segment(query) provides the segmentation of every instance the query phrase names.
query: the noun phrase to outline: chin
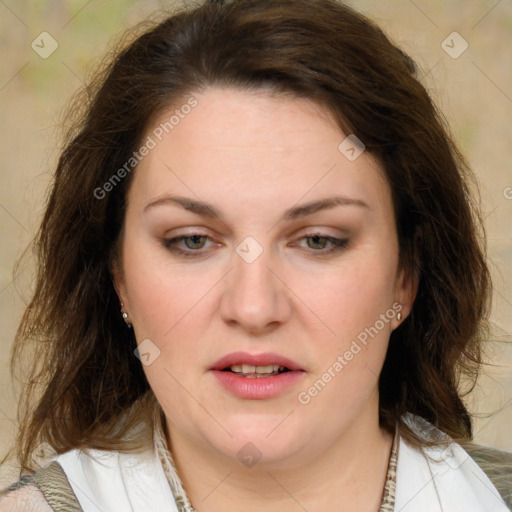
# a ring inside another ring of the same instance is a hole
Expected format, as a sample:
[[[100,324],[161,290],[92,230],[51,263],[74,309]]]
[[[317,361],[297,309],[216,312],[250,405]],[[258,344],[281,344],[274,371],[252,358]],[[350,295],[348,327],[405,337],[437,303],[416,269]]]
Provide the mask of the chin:
[[[227,430],[233,434],[232,438],[225,435],[208,440],[214,450],[230,459],[236,459],[250,468],[257,465],[259,469],[280,466],[290,460],[304,448],[304,436],[299,432],[290,429],[290,425],[286,428],[279,429],[285,425],[278,426],[283,417],[278,420],[266,418],[259,421],[252,417],[243,421],[239,418],[237,422],[225,422]]]

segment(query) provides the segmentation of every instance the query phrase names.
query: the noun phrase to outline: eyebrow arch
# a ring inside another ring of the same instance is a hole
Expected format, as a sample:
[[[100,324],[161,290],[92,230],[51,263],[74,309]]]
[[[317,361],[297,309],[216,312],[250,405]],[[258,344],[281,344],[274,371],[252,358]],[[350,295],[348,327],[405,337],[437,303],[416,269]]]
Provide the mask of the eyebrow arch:
[[[309,202],[286,210],[281,220],[292,220],[310,215],[319,211],[333,208],[337,206],[357,206],[370,209],[367,203],[359,199],[335,196]],[[220,212],[212,205],[206,202],[200,201],[190,198],[178,196],[164,196],[153,201],[144,207],[144,212],[156,206],[168,204],[175,204],[180,206],[186,210],[206,217],[222,219]]]
[[[336,196],[317,200],[315,200],[286,210],[282,218],[284,220],[291,220],[310,215],[321,210],[330,209],[339,206],[357,206],[370,209],[367,203],[359,199]]]

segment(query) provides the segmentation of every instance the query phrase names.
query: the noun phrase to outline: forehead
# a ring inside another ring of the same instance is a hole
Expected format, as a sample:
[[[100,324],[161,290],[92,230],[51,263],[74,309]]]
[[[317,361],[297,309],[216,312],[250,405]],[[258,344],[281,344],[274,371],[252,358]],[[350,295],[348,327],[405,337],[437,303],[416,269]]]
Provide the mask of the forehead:
[[[366,152],[351,162],[338,148],[347,136],[339,128],[328,111],[308,100],[274,95],[264,91],[250,92],[233,89],[210,88],[200,94],[190,94],[196,104],[191,110],[175,105],[160,115],[148,130],[146,136],[154,140],[154,146],[138,166],[131,191],[132,200],[148,200],[159,194],[178,192],[188,196],[192,195],[214,203],[220,201],[258,205],[262,200],[277,205],[339,193],[366,197],[368,201],[380,203],[383,208],[389,207],[389,188],[382,169],[376,160]]]

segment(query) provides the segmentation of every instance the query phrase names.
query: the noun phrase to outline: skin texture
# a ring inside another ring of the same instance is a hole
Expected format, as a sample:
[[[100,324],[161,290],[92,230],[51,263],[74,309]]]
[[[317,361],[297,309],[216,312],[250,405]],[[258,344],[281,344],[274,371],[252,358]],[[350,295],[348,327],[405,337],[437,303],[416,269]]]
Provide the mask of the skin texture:
[[[399,324],[395,315],[306,406],[296,399],[327,371],[364,329],[371,326],[397,302],[402,306],[402,322],[409,312],[414,298],[414,286],[399,268],[397,236],[389,186],[377,161],[367,151],[351,162],[337,148],[346,137],[323,108],[306,100],[239,90],[212,88],[194,95],[199,105],[173,128],[140,163],[130,188],[119,262],[114,274],[116,288],[135,331],[138,343],[149,338],[161,354],[143,369],[165,413],[170,446],[187,493],[197,511],[238,510],[336,510],[379,510],[392,437],[378,426],[378,376],[384,360],[391,330]],[[209,369],[220,358],[236,350],[256,354],[274,352],[296,361],[305,372],[291,389],[274,398],[262,400],[239,399],[220,387]],[[334,196],[355,199],[366,205],[346,203],[291,220],[281,219],[287,209]],[[207,202],[217,209],[220,216],[199,215],[169,201],[147,206],[169,195]],[[248,264],[235,250],[250,235],[264,251],[254,262]],[[249,442],[255,446],[262,457],[251,469],[242,464],[236,454]],[[194,234],[209,236],[194,245],[192,238],[167,247],[164,240]],[[325,253],[333,245],[324,239],[310,238],[315,234],[349,241],[337,251]],[[169,249],[174,246],[198,255],[186,258]],[[173,114],[173,107],[155,122],[155,126]]]

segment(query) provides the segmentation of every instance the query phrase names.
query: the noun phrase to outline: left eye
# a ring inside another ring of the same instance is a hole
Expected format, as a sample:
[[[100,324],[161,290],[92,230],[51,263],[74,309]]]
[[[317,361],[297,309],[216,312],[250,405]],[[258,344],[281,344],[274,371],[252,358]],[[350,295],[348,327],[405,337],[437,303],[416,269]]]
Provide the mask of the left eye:
[[[319,234],[311,234],[301,238],[301,242],[305,241],[306,244],[305,248],[314,250],[312,252],[327,253],[333,252],[339,250],[346,246],[349,241],[345,239],[341,239],[334,237],[327,236]],[[300,247],[304,247],[303,243],[299,243]]]
[[[208,238],[207,236],[199,235],[191,235],[193,236],[182,237],[182,241],[184,242],[186,247],[189,249],[199,249],[203,248]]]

